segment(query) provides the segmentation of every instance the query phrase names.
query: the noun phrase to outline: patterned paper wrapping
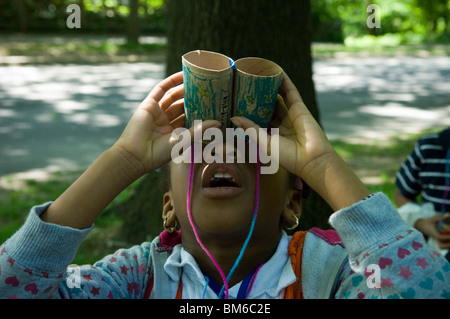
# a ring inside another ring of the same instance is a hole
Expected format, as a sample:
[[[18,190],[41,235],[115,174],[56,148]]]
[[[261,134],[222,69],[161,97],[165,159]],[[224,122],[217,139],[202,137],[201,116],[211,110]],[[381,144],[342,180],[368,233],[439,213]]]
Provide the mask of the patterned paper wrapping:
[[[215,119],[222,123],[222,130],[230,126],[230,118],[235,115],[244,116],[252,120],[263,128],[269,128],[275,106],[279,88],[281,83],[283,70],[275,63],[265,59],[253,57],[239,59],[236,63],[230,58],[222,54],[208,51],[198,50],[186,53],[182,58],[184,87],[184,103],[186,118],[186,127],[191,127],[195,120]]]
[[[226,56],[218,53],[199,50],[186,53],[182,58],[184,89],[184,103],[186,118],[186,127],[191,127],[195,120],[199,120],[214,119],[220,121],[223,129],[229,127],[232,104],[233,68],[234,64],[233,60]]]
[[[281,84],[283,69],[273,62],[262,58],[249,57],[240,59],[235,62],[236,70],[234,76],[233,106],[234,105],[233,115],[244,116],[250,119],[263,128],[269,127],[276,104],[278,91]]]

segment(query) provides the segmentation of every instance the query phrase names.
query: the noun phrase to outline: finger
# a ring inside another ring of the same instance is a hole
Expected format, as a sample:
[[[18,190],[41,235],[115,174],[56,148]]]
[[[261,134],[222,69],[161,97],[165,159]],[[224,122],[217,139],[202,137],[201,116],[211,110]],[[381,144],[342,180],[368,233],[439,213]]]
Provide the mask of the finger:
[[[184,88],[183,84],[181,84],[177,86],[168,90],[160,101],[159,103],[162,110],[166,110],[168,108],[174,103],[178,101],[184,97]]]
[[[273,160],[289,171],[294,174],[299,171],[297,154],[296,152],[297,146],[295,141],[281,134],[276,128],[272,129],[270,136],[264,129],[260,130],[258,125],[249,119],[240,116],[236,116],[230,119],[237,127],[244,129],[245,133],[252,141],[256,141],[260,149],[260,155],[268,155],[271,160]],[[254,130],[250,130],[250,128],[254,128]]]
[[[291,80],[288,75],[284,72],[283,75],[283,79],[279,89],[279,94],[283,97],[287,104],[289,109],[289,105],[295,104],[300,102],[303,103],[303,101],[296,87]]]
[[[163,96],[164,96],[166,92],[180,84],[183,80],[183,74],[181,71],[170,76],[157,84],[147,96],[140,104],[136,111],[142,110],[148,112],[154,117],[155,123],[159,125],[164,124],[168,121],[167,116],[163,113],[162,113],[158,103]]]
[[[165,114],[166,113],[170,121],[171,121],[177,118],[181,115],[184,114],[184,99],[182,99],[177,101],[165,109]]]
[[[182,83],[183,81],[183,73],[184,72],[180,71],[168,77],[156,85],[151,91],[148,96],[148,97],[153,99],[157,101],[160,101],[166,93],[167,92],[172,88]]]
[[[283,80],[280,86],[279,92],[282,97],[286,103],[290,120],[294,124],[294,128],[297,129],[295,124],[296,120],[300,118],[305,115],[312,116],[310,112],[304,103],[296,87],[290,79],[286,73],[283,73]]]
[[[160,167],[169,161],[179,156],[181,151],[187,150],[191,146],[194,141],[194,130],[199,130],[203,133],[206,129],[214,127],[219,128],[221,127],[221,123],[219,121],[211,120],[207,120],[194,127],[187,129],[183,127],[178,127],[174,129],[172,126],[166,126],[165,134],[158,136],[154,141],[154,149],[159,150],[158,154],[160,155],[153,164],[154,167]],[[178,147],[174,148],[175,144]]]
[[[268,152],[270,149],[271,136],[268,135],[266,130],[260,130],[260,126],[255,123],[249,119],[241,116],[236,116],[231,119],[232,123],[238,127],[242,128],[245,132],[245,134],[249,137],[251,141],[258,144],[263,152],[270,155]]]
[[[433,222],[437,222],[436,223],[443,219],[444,219],[446,218],[441,215],[435,215],[428,218],[428,219]]]
[[[283,120],[287,115],[288,114],[288,110],[283,98],[282,99],[281,95],[277,95],[277,99],[276,104],[271,123],[271,127],[278,127],[282,124]]]
[[[450,236],[440,236],[435,239],[438,244],[439,248],[442,249],[446,249],[450,248]]]
[[[207,120],[201,122],[198,124],[187,129],[181,126],[179,126],[175,129],[172,134],[168,140],[169,144],[173,147],[176,143],[181,143],[182,149],[187,149],[194,141],[194,135],[196,134],[202,136],[204,131],[210,128],[221,128],[221,122],[214,120]],[[176,123],[179,121],[184,120],[183,116],[177,119],[173,122]],[[193,134],[195,130],[197,133]],[[178,126],[181,123],[178,122]]]
[[[280,119],[283,119],[288,113],[288,109],[282,96],[278,94],[277,99],[275,111],[277,115]]]
[[[170,122],[170,123],[173,128],[177,128],[184,127],[186,118],[186,117],[184,113],[182,114]]]

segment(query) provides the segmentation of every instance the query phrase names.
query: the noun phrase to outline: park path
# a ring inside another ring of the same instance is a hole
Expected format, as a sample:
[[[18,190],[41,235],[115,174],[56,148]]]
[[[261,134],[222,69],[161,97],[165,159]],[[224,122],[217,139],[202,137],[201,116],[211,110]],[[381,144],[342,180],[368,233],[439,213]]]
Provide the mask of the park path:
[[[153,86],[164,77],[164,65],[159,62],[83,65],[0,65],[0,177],[19,173],[30,178],[38,178],[47,172],[86,167],[117,139],[135,108]],[[401,133],[415,133],[427,128],[450,126],[450,56],[411,57],[403,56],[399,57],[345,58],[314,61],[314,78],[323,127],[330,139],[365,140],[369,139],[384,140]]]

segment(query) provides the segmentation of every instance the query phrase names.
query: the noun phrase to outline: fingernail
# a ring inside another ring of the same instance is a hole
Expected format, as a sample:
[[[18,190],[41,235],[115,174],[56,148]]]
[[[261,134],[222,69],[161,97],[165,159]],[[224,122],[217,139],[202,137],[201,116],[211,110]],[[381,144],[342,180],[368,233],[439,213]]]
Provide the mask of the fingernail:
[[[231,122],[235,125],[240,127],[241,125],[240,121],[233,117],[232,119],[231,117]]]

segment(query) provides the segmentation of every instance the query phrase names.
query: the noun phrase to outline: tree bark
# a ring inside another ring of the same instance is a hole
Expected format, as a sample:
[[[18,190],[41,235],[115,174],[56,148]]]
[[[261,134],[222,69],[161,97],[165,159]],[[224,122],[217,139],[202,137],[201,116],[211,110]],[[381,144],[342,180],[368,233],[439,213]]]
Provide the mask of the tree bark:
[[[138,44],[139,42],[139,28],[140,28],[138,11],[139,5],[139,0],[130,0],[129,6],[130,10],[127,23],[127,32],[126,36],[128,45],[129,44]]]
[[[24,0],[19,0],[17,1],[17,5],[18,23],[19,31],[24,33],[27,32],[28,28],[28,14],[27,10],[26,1]]]
[[[181,1],[173,0],[167,0],[167,35],[168,39],[167,62],[167,75],[171,74],[181,70],[181,56],[188,51],[199,49],[215,51],[222,53],[236,60],[240,58],[254,56],[261,57],[274,61],[284,69],[298,88],[303,99],[315,118],[319,121],[319,114],[316,102],[314,84],[312,78],[311,35],[309,21],[310,3],[306,0],[286,0],[282,1],[262,0],[185,0]]]

